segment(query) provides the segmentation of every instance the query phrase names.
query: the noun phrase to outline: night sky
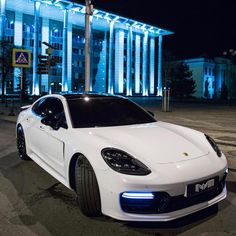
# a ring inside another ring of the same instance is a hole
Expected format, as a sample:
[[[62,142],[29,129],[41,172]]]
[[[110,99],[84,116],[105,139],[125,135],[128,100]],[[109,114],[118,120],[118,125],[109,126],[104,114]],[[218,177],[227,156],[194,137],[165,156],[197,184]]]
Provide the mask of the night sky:
[[[94,8],[96,8],[134,19],[175,32],[175,35],[164,37],[164,48],[172,52],[179,58],[188,58],[202,56],[207,56],[211,57],[216,56],[222,56],[222,52],[230,49],[231,48],[236,49],[236,0],[152,0],[143,1],[137,0],[93,0]],[[85,1],[76,1],[84,4]]]

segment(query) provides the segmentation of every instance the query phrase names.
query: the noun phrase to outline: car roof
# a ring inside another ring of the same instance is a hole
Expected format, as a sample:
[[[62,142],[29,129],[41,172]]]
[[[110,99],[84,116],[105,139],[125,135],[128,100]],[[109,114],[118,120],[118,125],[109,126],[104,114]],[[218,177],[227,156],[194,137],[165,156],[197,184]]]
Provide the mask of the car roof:
[[[115,99],[120,98],[124,98],[121,96],[113,95],[109,94],[101,93],[103,94],[95,93],[69,93],[65,94],[61,94],[66,100],[77,99],[88,97],[91,98],[117,98]]]

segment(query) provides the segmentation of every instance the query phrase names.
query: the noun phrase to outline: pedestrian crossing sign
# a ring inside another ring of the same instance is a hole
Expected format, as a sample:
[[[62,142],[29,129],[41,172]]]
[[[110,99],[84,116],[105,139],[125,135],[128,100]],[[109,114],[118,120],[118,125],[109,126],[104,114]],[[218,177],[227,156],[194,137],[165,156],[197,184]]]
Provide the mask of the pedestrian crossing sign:
[[[31,67],[31,51],[29,50],[19,49],[13,48],[12,63],[13,67],[22,67],[27,68]]]

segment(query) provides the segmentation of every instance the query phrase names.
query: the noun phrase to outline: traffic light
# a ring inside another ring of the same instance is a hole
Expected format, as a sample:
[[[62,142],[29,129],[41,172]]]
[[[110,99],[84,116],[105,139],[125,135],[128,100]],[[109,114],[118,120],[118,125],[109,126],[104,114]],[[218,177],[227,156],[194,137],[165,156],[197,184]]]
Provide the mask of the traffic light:
[[[40,55],[38,56],[39,60],[39,64],[36,66],[38,67],[37,70],[37,74],[48,74],[49,70],[49,57],[45,55]]]
[[[57,61],[56,58],[52,57],[53,50],[57,48],[50,44],[46,42],[44,42],[42,43],[49,47],[46,50],[46,54],[48,55],[38,55],[39,62],[37,72],[37,74],[50,74],[50,68],[51,66],[55,66]]]

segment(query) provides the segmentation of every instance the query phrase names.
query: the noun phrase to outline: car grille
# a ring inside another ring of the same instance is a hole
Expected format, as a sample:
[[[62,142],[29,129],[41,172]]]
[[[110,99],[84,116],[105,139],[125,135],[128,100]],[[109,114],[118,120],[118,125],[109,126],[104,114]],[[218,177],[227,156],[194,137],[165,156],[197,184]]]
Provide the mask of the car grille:
[[[121,207],[123,211],[128,213],[143,214],[156,214],[167,213],[175,211],[182,209],[201,203],[208,201],[214,198],[220,194],[224,190],[225,182],[226,175],[218,182],[217,186],[208,190],[193,196],[187,197],[183,195],[175,196],[171,196],[165,192],[152,192],[153,199],[134,199],[124,198],[120,194],[120,201]]]

